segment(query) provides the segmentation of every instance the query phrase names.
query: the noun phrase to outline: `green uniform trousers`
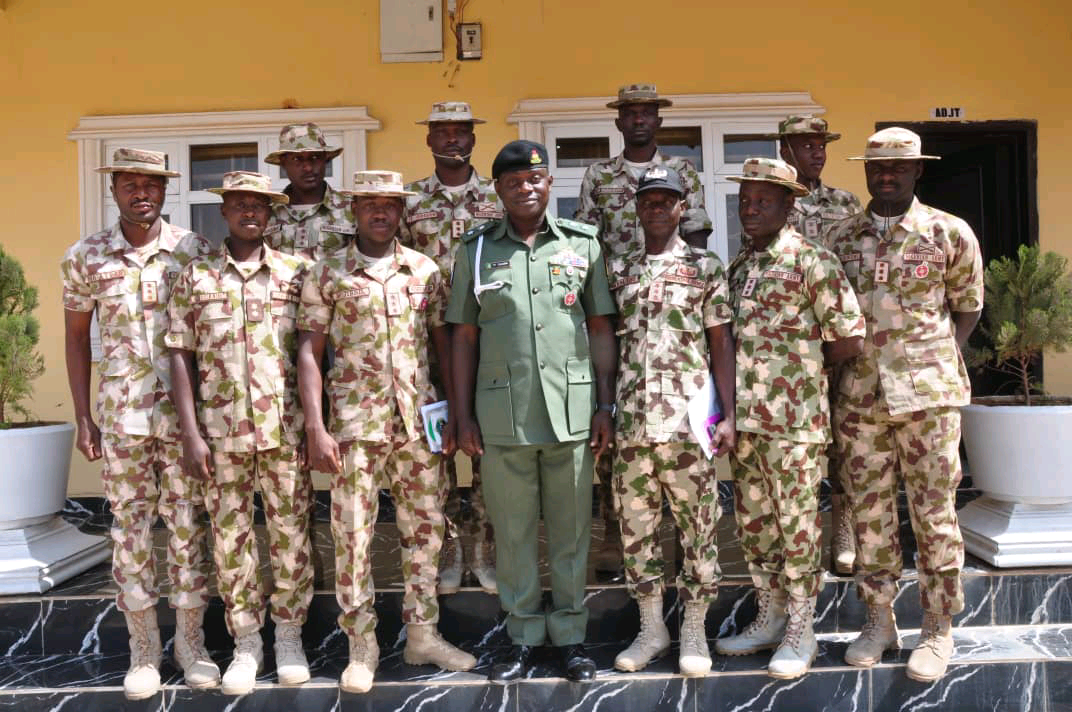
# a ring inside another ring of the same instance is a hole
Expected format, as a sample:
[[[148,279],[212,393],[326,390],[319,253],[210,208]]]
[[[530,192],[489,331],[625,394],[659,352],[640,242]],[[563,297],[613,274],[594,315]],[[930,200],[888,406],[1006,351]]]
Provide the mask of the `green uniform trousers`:
[[[544,645],[549,637],[551,645],[560,646],[582,643],[585,639],[588,611],[584,604],[587,563],[590,541],[593,470],[592,451],[585,440],[532,445],[486,445],[481,465],[486,506],[495,532],[497,547],[497,573],[500,602],[507,615],[507,632],[515,644]],[[547,535],[552,597],[551,610],[545,613],[538,564],[538,522],[542,510]]]

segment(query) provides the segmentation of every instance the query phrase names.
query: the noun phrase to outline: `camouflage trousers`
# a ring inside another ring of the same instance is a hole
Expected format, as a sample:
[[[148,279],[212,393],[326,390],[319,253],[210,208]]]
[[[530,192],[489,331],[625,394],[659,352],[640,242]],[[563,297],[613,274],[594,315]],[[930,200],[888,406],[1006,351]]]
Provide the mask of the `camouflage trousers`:
[[[614,490],[617,513],[621,523],[625,567],[629,590],[633,597],[661,592],[666,562],[661,555],[662,549],[659,533],[664,495],[668,502],[679,532],[685,560],[676,582],[683,600],[714,600],[720,575],[715,538],[720,511],[717,493],[717,481],[699,446],[693,443],[665,443],[652,445],[622,443],[614,459]]]
[[[213,447],[214,476],[207,487],[206,498],[212,521],[219,592],[224,603],[226,624],[233,637],[260,630],[265,620],[265,593],[254,526],[253,503],[254,485],[258,485],[261,492],[268,539],[268,553],[274,581],[270,598],[272,619],[277,623],[289,622],[301,625],[306,621],[313,594],[314,571],[312,566],[309,521],[312,493],[310,474],[300,467],[297,447],[284,445],[277,448],[255,452],[225,452]]]
[[[821,580],[821,526],[818,505],[819,484],[822,474],[819,458],[825,448],[824,444],[789,441],[749,432],[739,432],[736,452],[731,456],[738,535],[756,589],[783,590],[793,598],[810,598],[817,595]]]
[[[449,486],[443,506],[443,510],[446,521],[447,539],[460,539],[464,535],[477,544],[494,544],[494,533],[488,517],[484,500],[480,472],[480,457],[472,458],[472,480],[470,490],[470,513],[465,513],[459,490],[456,461],[456,457],[468,457],[463,454],[459,454],[452,458],[441,458],[440,466],[445,473],[440,476],[445,479]]]
[[[445,535],[445,521],[441,506],[446,488],[439,469],[440,456],[430,452],[423,438],[410,441],[341,443],[343,462],[342,472],[334,476],[332,486],[331,526],[335,544],[336,568],[336,595],[341,611],[338,621],[341,628],[350,638],[374,631],[377,620],[374,608],[374,586],[371,564],[371,545],[375,532],[380,489],[389,489],[396,507],[396,521],[399,533],[404,587],[402,618],[405,623],[436,623],[439,611],[436,595],[439,555]]]
[[[207,545],[208,526],[204,514],[205,507],[203,482],[184,476],[181,469],[181,444],[153,437],[128,436],[104,433],[101,438],[103,457],[102,482],[114,520],[110,533],[113,540],[112,574],[118,586],[117,605],[122,611],[139,611],[153,607],[158,600],[152,528],[159,514],[168,530],[167,569],[170,580],[169,604],[176,608],[194,608],[206,605],[209,599],[208,584],[211,568]]]
[[[885,412],[841,408],[835,412],[835,433],[843,465],[843,476],[856,520],[856,581],[858,594],[870,604],[891,603],[897,594],[897,580],[901,577],[903,556],[898,534],[898,484],[903,479],[913,531],[917,542],[921,605],[925,611],[949,616],[963,611],[964,599],[960,574],[964,561],[964,545],[955,510],[955,492],[962,475],[959,453],[960,415],[958,408],[943,407],[892,416]]]

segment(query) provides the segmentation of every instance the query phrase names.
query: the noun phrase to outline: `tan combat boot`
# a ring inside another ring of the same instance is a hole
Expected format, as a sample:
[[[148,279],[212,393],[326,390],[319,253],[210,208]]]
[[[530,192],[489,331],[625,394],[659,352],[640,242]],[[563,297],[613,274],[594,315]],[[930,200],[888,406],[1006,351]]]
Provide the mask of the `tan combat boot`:
[[[125,616],[129,635],[130,655],[130,666],[123,683],[125,697],[130,700],[139,700],[151,697],[159,690],[161,684],[159,671],[162,657],[162,648],[155,607],[139,611],[126,611]]]
[[[623,567],[623,547],[619,520],[605,520],[604,535],[600,549],[596,552],[594,564],[595,570],[602,573],[619,573]]]
[[[296,623],[281,623],[276,625],[274,649],[276,661],[277,677],[280,685],[299,685],[310,680],[310,673],[307,659],[303,649],[301,633],[301,626]]]
[[[617,655],[614,664],[615,668],[622,671],[633,672],[641,670],[651,661],[661,657],[670,649],[670,637],[663,618],[663,597],[661,592],[644,596],[638,596],[636,600],[640,614],[640,631],[630,646]]]
[[[476,658],[454,646],[442,638],[435,625],[431,623],[425,624],[410,623],[406,625],[407,641],[402,657],[406,663],[412,665],[431,664],[445,670],[456,671],[467,671],[476,666]]]
[[[845,656],[845,662],[853,666],[870,667],[879,662],[884,651],[891,649],[899,649],[900,645],[892,603],[869,605],[867,609],[867,618],[859,636],[848,646]]]
[[[234,656],[222,678],[222,693],[228,695],[245,695],[253,690],[256,682],[256,677],[263,663],[263,646],[259,629],[240,636],[235,640]]]
[[[813,628],[815,597],[810,598],[789,598],[787,606],[788,618],[785,635],[770,661],[768,667],[768,675],[780,679],[792,679],[804,675],[809,669],[817,654],[818,648]]]
[[[182,608],[176,609],[176,630],[174,640],[173,657],[177,665],[183,670],[186,686],[196,689],[205,689],[217,687],[221,681],[220,670],[206,649],[203,621],[207,606],[186,609]]]
[[[705,601],[689,600],[685,602],[684,612],[680,636],[679,671],[683,676],[690,677],[702,676],[709,672],[712,664],[706,636],[705,621],[709,604]]]
[[[360,694],[368,692],[372,686],[379,659],[379,649],[374,633],[350,637],[349,658],[349,664],[342,674],[339,685],[344,692]]]
[[[918,645],[911,654],[907,664],[906,673],[909,678],[922,682],[932,682],[942,677],[946,672],[953,650],[953,640],[951,630],[951,617],[925,612]]]
[[[470,569],[484,591],[491,594],[497,594],[497,583],[494,545],[487,542],[475,542],[473,549],[473,556]]]
[[[843,575],[852,575],[855,558],[855,546],[854,519],[845,494],[835,494],[831,496],[832,510],[831,514],[832,524],[832,532],[831,555],[832,565],[836,572]]]
[[[738,635],[719,639],[715,641],[716,652],[724,655],[737,656],[750,654],[763,650],[777,647],[782,641],[785,635],[787,622],[786,603],[786,594],[782,592],[775,593],[765,589],[757,589],[758,611],[755,620]]]
[[[442,595],[455,593],[460,589],[464,566],[462,543],[456,536],[445,540],[440,552],[439,563],[439,580],[436,593]]]

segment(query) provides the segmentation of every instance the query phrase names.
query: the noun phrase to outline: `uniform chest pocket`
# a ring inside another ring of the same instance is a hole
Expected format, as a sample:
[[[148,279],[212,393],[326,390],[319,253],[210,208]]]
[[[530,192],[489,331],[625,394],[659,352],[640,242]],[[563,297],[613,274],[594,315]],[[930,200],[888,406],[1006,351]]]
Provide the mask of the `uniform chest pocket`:
[[[233,326],[233,308],[228,300],[203,303],[198,315],[196,327],[197,331],[198,351],[205,352],[233,353],[236,335]]]
[[[586,269],[579,266],[549,265],[549,281],[552,303],[557,310],[568,313],[580,309],[580,296],[586,274]]]
[[[127,302],[127,295],[126,280],[121,277],[104,282],[98,282],[94,296],[97,301],[97,309],[98,321],[102,328],[124,326],[129,318]]]
[[[514,300],[512,275],[508,263],[503,266],[496,266],[483,269],[479,283],[474,281],[473,290],[480,307],[479,320],[481,324],[500,318],[515,311],[516,307]]]
[[[420,220],[413,224],[413,231],[422,235],[429,236],[435,235],[439,232],[441,223],[437,218]]]
[[[902,309],[916,316],[939,313],[943,308],[945,302],[944,287],[944,263],[936,263],[925,259],[911,260],[905,259],[902,264],[898,281],[898,288]],[[928,254],[919,257],[930,257]]]

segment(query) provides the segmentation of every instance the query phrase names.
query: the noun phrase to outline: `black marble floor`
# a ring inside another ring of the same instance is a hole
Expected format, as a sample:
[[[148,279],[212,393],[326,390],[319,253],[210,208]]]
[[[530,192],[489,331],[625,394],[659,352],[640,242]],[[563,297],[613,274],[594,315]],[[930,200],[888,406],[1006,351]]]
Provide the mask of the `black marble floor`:
[[[564,681],[548,651],[537,651],[536,663],[526,681],[505,687],[486,684],[486,673],[495,655],[508,646],[497,598],[471,586],[441,599],[440,629],[447,639],[478,656],[479,666],[469,673],[446,673],[431,667],[405,665],[400,658],[406,639],[399,617],[403,589],[398,571],[398,541],[389,507],[384,507],[373,546],[381,661],[373,691],[363,696],[340,694],[336,684],[347,658],[346,640],[336,627],[332,551],[323,501],[314,528],[317,559],[316,594],[303,635],[314,679],[298,689],[275,685],[271,623],[265,629],[265,667],[254,693],[239,699],[186,689],[168,657],[175,619],[164,598],[157,609],[165,640],[164,691],[150,700],[133,704],[122,697],[121,683],[128,663],[126,633],[107,565],[99,566],[41,596],[0,597],[0,710],[288,710],[509,710],[588,710],[606,712],[625,710],[1015,710],[1072,711],[1072,569],[997,570],[970,556],[963,574],[967,607],[956,619],[954,661],[947,676],[931,686],[910,681],[903,667],[919,633],[918,588],[910,529],[902,528],[906,569],[895,608],[904,646],[867,671],[843,663],[844,649],[863,625],[864,609],[849,578],[827,575],[818,601],[816,622],[821,651],[810,674],[796,681],[775,681],[766,675],[767,654],[730,658],[715,655],[710,675],[692,680],[676,675],[676,651],[637,674],[614,672],[613,657],[630,642],[638,627],[637,611],[620,579],[608,579],[588,571],[589,648],[599,667],[598,681],[583,686]],[[730,514],[721,519],[717,537],[724,580],[707,620],[710,639],[733,634],[753,618],[754,599]],[[229,660],[232,643],[224,628],[222,607],[217,598],[210,607],[206,623],[209,647],[222,668]],[[70,502],[66,515],[87,531],[105,534],[110,521],[106,508],[93,501]],[[666,595],[665,617],[676,641],[681,611],[673,591]],[[674,560],[673,531],[667,521],[662,532],[666,558]],[[593,551],[601,542],[602,526],[597,517],[593,525]],[[168,590],[159,547],[160,590]],[[262,552],[262,569],[270,582],[270,571]]]

